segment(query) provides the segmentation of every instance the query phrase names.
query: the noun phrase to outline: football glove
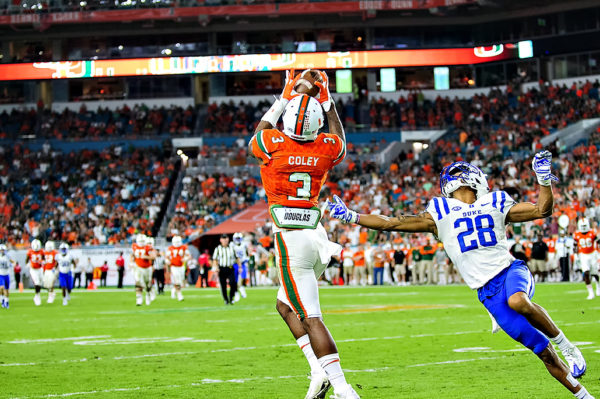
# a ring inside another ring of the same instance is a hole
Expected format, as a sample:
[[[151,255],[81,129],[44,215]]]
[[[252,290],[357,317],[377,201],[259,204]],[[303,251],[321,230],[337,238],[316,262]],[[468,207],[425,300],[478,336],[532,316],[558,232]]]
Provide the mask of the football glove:
[[[315,86],[319,87],[319,95],[317,99],[322,106],[325,112],[329,112],[333,103],[333,100],[330,93],[328,85],[328,77],[326,73],[320,70],[319,73],[323,81],[324,82],[315,82]]]
[[[359,222],[360,217],[358,213],[354,211],[349,209],[343,201],[335,194],[333,197],[334,202],[327,201],[327,208],[332,218],[339,219],[342,223],[347,224],[349,223],[356,224]]]
[[[290,100],[299,95],[293,90],[297,83],[297,82],[301,75],[294,76],[294,69],[286,72],[286,78],[284,88],[281,95],[280,100],[284,108]]]
[[[551,164],[552,154],[548,151],[543,151],[536,154],[535,155],[532,161],[532,168],[536,175],[539,184],[543,186],[550,186],[553,181],[558,181],[558,178],[551,173]]]

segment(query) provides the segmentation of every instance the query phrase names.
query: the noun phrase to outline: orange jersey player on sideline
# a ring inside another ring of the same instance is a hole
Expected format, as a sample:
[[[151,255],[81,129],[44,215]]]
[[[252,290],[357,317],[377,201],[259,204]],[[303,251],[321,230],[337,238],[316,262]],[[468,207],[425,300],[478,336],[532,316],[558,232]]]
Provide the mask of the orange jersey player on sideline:
[[[591,229],[589,221],[587,218],[581,218],[577,224],[577,230],[574,234],[573,238],[574,240],[576,261],[579,262],[588,293],[588,300],[594,299],[595,296],[600,296],[600,278],[598,274],[598,264],[595,252],[597,236],[595,232]],[[592,286],[592,279],[596,279],[596,292],[594,293]]]
[[[341,122],[329,93],[327,74],[319,72],[321,83],[314,79],[314,71],[306,71],[291,80],[289,73],[281,99],[277,100],[261,120],[249,145],[249,152],[261,162],[261,179],[267,195],[275,235],[276,259],[282,284],[277,295],[277,309],[289,328],[311,366],[311,381],[306,398],[324,397],[331,385],[337,398],[360,398],[347,382],[341,367],[337,347],[321,318],[317,280],[324,271],[332,256],[340,253],[342,247],[329,241],[325,230],[320,223],[322,212],[317,206],[319,194],[330,170],[344,159],[346,150],[345,136]],[[316,84],[319,89],[319,99],[294,92],[304,86],[310,90]],[[318,133],[324,122],[323,110],[326,114],[331,133]],[[274,129],[283,111],[283,131]],[[312,72],[313,83],[304,78]]]
[[[173,286],[171,292],[171,298],[175,299],[176,296],[179,302],[184,300],[181,290],[181,287],[185,278],[185,265],[190,260],[191,256],[187,245],[182,244],[182,238],[179,236],[174,236],[172,240],[172,245],[167,249],[166,258],[170,273]]]

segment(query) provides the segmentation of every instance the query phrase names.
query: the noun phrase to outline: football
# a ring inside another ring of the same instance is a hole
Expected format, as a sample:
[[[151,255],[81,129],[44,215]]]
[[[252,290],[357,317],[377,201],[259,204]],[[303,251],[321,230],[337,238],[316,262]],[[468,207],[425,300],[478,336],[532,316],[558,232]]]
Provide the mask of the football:
[[[315,83],[318,82],[324,82],[318,70],[312,69],[307,69],[301,73],[301,75],[296,84],[295,88],[296,92],[302,94],[307,94],[313,97],[318,96],[320,89]]]

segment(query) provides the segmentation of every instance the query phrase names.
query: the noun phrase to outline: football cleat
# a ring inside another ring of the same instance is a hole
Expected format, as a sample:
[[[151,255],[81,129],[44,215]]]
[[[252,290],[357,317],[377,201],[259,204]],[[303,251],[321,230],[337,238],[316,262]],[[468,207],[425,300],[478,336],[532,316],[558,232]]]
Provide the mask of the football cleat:
[[[595,298],[595,296],[593,292],[590,292],[588,296],[586,298],[587,300],[591,300]]]
[[[156,294],[152,288],[151,291],[149,293],[150,297],[150,301],[153,302],[156,298]]]
[[[244,286],[240,286],[239,288],[240,292],[242,298],[246,298],[247,296],[247,294]]]
[[[146,293],[145,298],[146,305],[150,305],[151,303],[151,298],[149,293]]]
[[[141,295],[140,296],[136,296],[136,306],[141,306],[143,303],[143,299]]]
[[[600,297],[600,284],[597,283],[596,286],[596,296]]]
[[[239,301],[240,300],[240,296],[239,292],[236,292],[235,294],[232,302],[234,303]]]
[[[174,299],[176,298],[176,291],[174,287],[171,290],[171,298]]]
[[[329,397],[332,399],[360,399],[359,395],[356,392],[351,386],[352,385],[348,384],[346,389],[345,389],[341,392],[335,393]]]
[[[66,297],[64,299],[63,297],[62,304],[63,306],[67,306],[68,305],[68,301]]]
[[[574,378],[578,378],[582,377],[585,373],[587,369],[586,362],[580,351],[576,346],[573,346],[562,353],[569,366],[570,371]]]
[[[181,292],[178,292],[177,295],[177,300],[179,301],[183,301],[184,299],[184,298]]]
[[[36,306],[40,306],[41,304],[41,299],[40,294],[36,294],[33,299],[34,303]]]
[[[326,394],[331,387],[331,385],[327,377],[326,373],[319,373],[317,374],[311,374],[309,377],[311,381],[309,387],[308,391],[304,399],[320,399],[325,398]]]
[[[55,296],[54,292],[49,292],[47,300],[47,303],[50,304],[54,302]]]

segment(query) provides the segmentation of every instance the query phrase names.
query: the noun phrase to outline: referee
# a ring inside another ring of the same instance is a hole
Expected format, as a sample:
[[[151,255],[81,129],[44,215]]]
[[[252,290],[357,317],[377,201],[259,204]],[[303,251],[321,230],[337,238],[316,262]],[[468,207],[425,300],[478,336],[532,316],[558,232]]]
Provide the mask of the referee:
[[[213,254],[213,267],[218,266],[219,278],[222,294],[226,305],[232,305],[234,296],[237,290],[237,280],[235,275],[233,266],[236,261],[235,252],[230,244],[228,235],[222,234],[220,238],[220,245],[215,250]],[[229,283],[230,288],[229,297],[227,294],[227,283]]]

